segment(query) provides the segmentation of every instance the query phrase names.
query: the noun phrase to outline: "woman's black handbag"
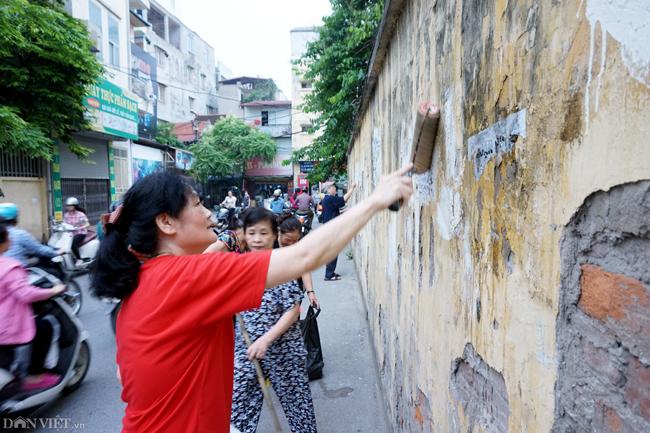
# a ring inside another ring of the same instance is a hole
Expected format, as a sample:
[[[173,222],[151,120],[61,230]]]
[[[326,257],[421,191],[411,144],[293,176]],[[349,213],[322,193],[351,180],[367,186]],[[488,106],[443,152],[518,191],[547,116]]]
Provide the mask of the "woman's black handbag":
[[[301,321],[301,329],[303,338],[307,352],[306,361],[306,367],[310,382],[312,380],[320,379],[323,375],[322,370],[324,365],[318,327],[316,319],[321,310],[319,309],[314,310],[314,308],[310,305],[305,319]]]

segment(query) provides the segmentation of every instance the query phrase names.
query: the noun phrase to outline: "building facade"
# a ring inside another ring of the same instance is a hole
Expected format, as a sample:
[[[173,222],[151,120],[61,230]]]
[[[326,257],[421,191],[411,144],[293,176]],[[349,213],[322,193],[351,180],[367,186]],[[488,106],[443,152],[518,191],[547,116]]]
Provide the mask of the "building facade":
[[[650,431],[650,350],[648,301],[650,286],[650,145],[650,59],[647,52],[650,5],[646,2],[588,0],[567,2],[512,1],[507,3],[437,0],[388,2],[349,155],[349,180],[359,185],[352,197],[353,203],[371,194],[381,175],[408,164],[418,103],[430,100],[440,106],[441,116],[430,170],[413,178],[415,193],[404,210],[377,214],[354,241],[354,258],[364,295],[392,427],[397,432],[487,432]]]

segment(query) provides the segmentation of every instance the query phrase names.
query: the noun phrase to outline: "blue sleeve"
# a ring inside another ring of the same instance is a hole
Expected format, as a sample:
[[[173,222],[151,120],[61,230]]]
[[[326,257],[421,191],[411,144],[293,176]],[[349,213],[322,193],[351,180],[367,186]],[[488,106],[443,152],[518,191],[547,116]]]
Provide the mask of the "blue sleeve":
[[[50,247],[42,244],[38,242],[27,232],[24,231],[20,233],[18,242],[22,248],[26,250],[30,253],[41,257],[50,258],[57,256],[57,251]]]

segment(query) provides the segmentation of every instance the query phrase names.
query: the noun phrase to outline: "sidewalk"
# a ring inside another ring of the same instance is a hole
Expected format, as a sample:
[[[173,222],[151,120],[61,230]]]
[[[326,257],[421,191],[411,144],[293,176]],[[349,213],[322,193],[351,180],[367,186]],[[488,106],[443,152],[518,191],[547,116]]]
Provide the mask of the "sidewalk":
[[[312,273],[315,292],[323,312],[317,317],[324,359],[323,378],[310,382],[319,433],[329,433],[368,432],[379,433],[388,432],[383,403],[379,392],[377,368],[373,359],[360,288],[357,283],[352,262],[342,253],[338,258],[337,271],[343,277],[339,282],[324,281],[325,268],[323,267]],[[275,433],[272,419],[265,402],[257,433]],[[285,433],[290,432],[280,404],[273,394],[274,404]],[[300,318],[304,318],[308,304],[306,297],[302,304],[303,311]],[[320,225],[315,221],[314,230]]]

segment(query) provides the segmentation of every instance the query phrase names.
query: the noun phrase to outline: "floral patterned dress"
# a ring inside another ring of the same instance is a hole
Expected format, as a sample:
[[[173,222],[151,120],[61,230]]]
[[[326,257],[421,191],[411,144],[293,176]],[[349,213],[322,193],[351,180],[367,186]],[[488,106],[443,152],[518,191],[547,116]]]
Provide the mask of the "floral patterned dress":
[[[242,253],[237,237],[235,233],[229,230],[225,230],[218,236],[218,240],[224,243],[228,247],[230,252]]]

